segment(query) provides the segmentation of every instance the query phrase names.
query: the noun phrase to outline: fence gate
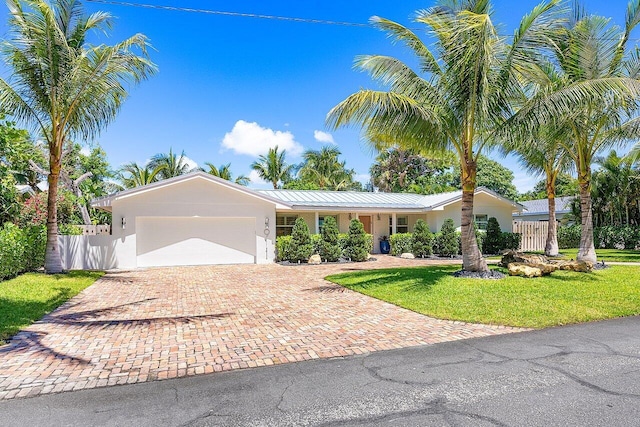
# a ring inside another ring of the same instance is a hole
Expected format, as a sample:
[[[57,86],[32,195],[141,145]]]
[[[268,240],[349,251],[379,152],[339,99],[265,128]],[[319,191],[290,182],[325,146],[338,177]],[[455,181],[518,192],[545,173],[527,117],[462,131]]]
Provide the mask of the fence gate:
[[[520,251],[544,251],[548,232],[548,227],[549,223],[546,221],[513,221],[513,233],[520,233],[522,237],[521,240]]]

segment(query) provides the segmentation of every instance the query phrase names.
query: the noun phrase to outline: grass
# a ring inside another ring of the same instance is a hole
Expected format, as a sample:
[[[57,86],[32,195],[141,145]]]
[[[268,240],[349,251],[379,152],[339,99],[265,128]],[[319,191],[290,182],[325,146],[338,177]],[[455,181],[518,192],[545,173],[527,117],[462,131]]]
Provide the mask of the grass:
[[[66,274],[49,275],[38,273],[28,273],[9,280],[0,282],[0,345],[4,344],[7,339],[61,305],[100,278],[105,273],[99,272],[73,271]]]
[[[591,273],[577,273],[565,271],[556,271],[550,276],[532,279],[510,277],[500,280],[463,279],[450,276],[459,266],[436,266],[428,267],[387,269],[345,273],[329,276],[325,279],[356,291],[432,317],[469,322],[535,328],[539,328],[598,320],[640,314],[640,268],[632,266],[616,266]]]
[[[640,251],[636,250],[599,249],[597,248],[596,254],[599,261],[620,262],[640,262]],[[558,252],[568,258],[576,259],[578,251],[578,249],[562,249]]]

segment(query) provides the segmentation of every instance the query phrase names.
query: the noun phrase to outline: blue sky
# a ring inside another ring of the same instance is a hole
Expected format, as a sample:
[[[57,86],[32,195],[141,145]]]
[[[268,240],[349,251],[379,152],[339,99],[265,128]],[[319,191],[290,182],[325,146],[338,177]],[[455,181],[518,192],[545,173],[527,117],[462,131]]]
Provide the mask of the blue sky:
[[[143,163],[155,153],[183,150],[189,158],[201,165],[208,161],[218,165],[230,163],[233,173],[249,175],[251,163],[275,143],[287,148],[289,162],[298,162],[300,153],[306,149],[317,149],[328,142],[336,143],[348,165],[364,179],[375,156],[361,141],[357,130],[328,131],[323,122],[330,108],[361,87],[374,87],[369,77],[352,69],[354,56],[361,54],[388,54],[405,58],[406,51],[400,46],[393,46],[382,32],[373,28],[317,24],[138,8],[86,2],[86,12],[101,10],[110,12],[117,17],[115,28],[105,43],[114,43],[137,32],[147,35],[156,50],[151,52],[152,59],[159,67],[159,73],[132,90],[118,117],[96,141],[105,149],[114,168],[131,161]],[[327,0],[284,1],[148,0],[129,0],[138,3],[281,16],[364,23],[374,14],[409,25],[415,11],[433,5],[435,1]],[[495,0],[494,22],[503,23],[503,32],[510,35],[522,16],[539,2],[528,0]],[[611,16],[619,24],[623,25],[626,0],[582,1],[590,12]],[[528,191],[537,179],[521,172],[515,159],[492,156],[514,170],[518,191]],[[6,33],[7,10],[3,6],[0,27],[2,34]]]

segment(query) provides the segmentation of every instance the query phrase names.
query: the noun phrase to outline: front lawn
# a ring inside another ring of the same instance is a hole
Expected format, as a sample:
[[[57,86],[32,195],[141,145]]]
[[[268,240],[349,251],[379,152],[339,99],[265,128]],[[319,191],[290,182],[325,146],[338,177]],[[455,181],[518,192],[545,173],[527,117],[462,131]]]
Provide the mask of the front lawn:
[[[433,267],[399,268],[345,273],[329,276],[325,279],[356,291],[432,317],[476,323],[493,324],[523,327],[538,328],[640,314],[640,268],[633,266],[616,266],[591,273],[577,273],[565,271],[556,271],[550,276],[532,279],[513,277],[497,280],[462,279],[450,276],[459,266],[437,266]]]
[[[598,261],[621,262],[640,262],[640,251],[636,250],[599,249],[597,248],[596,253]],[[578,249],[562,249],[558,252],[567,258],[576,259],[578,251]]]
[[[93,283],[105,273],[99,272],[72,271],[66,274],[54,275],[49,275],[38,273],[27,273],[10,280],[0,282],[0,345],[5,344],[5,340],[44,316]]]

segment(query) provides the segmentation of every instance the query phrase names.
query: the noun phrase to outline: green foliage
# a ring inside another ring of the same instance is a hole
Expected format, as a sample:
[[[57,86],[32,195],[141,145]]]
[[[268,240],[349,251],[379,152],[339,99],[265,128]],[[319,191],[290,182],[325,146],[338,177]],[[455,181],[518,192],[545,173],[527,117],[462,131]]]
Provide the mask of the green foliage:
[[[579,192],[577,180],[567,173],[560,173],[556,179],[556,197],[571,196],[576,196]],[[532,190],[529,191],[520,195],[519,200],[523,201],[545,199],[547,198],[546,183],[546,179],[542,179],[537,182]]]
[[[481,154],[478,159],[477,168],[477,186],[485,187],[497,193],[510,200],[515,200],[518,196],[517,189],[513,183],[514,175],[512,171],[501,164]],[[455,171],[453,175],[455,179],[453,184],[455,188],[460,188],[460,169],[457,162],[455,166]]]
[[[279,188],[282,183],[287,182],[291,179],[291,174],[293,170],[293,165],[287,164],[285,160],[286,150],[278,152],[278,145],[273,148],[270,148],[267,155],[260,155],[257,161],[252,163],[251,167],[262,179],[271,183],[274,189]]]
[[[80,226],[72,224],[59,224],[58,230],[58,234],[63,235],[82,235],[82,229]]]
[[[346,162],[338,160],[341,153],[335,146],[325,146],[318,150],[307,150],[303,155],[304,160],[297,174],[297,180],[322,190],[362,190],[361,184],[354,179],[355,175],[355,170],[346,168]]]
[[[314,249],[308,226],[302,217],[299,217],[294,224],[291,236],[291,240],[288,257],[290,262],[307,262],[309,258],[313,253]]]
[[[490,217],[487,224],[486,237],[484,240],[484,253],[489,254],[499,254],[503,247],[502,236],[502,232],[499,223],[495,217]]]
[[[425,221],[421,219],[418,219],[415,225],[411,240],[412,253],[417,257],[425,257],[431,255],[433,252],[434,237]]]
[[[342,253],[339,243],[339,230],[335,218],[329,216],[325,218],[321,231],[321,241],[319,253],[321,258],[330,262],[335,262],[341,257]]]
[[[366,261],[370,252],[372,241],[365,232],[363,224],[358,220],[354,218],[351,221],[349,229],[348,238],[346,244],[345,255],[353,261],[358,262]]]
[[[581,234],[581,226],[578,224],[567,226],[560,226],[557,230],[557,234],[559,249],[563,249],[578,248],[580,244]]]
[[[24,271],[34,271],[44,266],[47,234],[45,226],[30,226],[23,229],[24,240],[25,242],[24,265]]]
[[[15,179],[11,174],[6,173],[2,177],[2,167],[0,163],[0,224],[4,224],[5,222],[14,221],[18,216],[20,209],[20,199],[15,186],[17,184]]]
[[[44,265],[44,258],[46,239],[46,231],[44,227],[40,226],[27,227],[24,230],[11,223],[6,223],[0,231],[0,280],[10,278],[26,271],[36,270]]]
[[[595,248],[614,249],[635,249],[640,246],[640,227],[624,226],[605,226],[595,228],[594,230]]]
[[[290,234],[289,236],[280,236],[276,238],[276,261],[286,261],[290,259],[289,251],[291,244],[291,238]]]
[[[32,225],[45,225],[47,220],[47,202],[48,192],[43,192],[29,198],[21,205],[19,216],[15,222],[21,227],[26,227]],[[75,196],[69,192],[64,190],[58,190],[57,203],[56,202],[58,223],[59,227],[63,224],[77,223],[81,223],[81,218],[77,215],[75,201]]]
[[[389,236],[389,240],[391,248],[390,253],[391,255],[398,256],[404,253],[412,253],[412,233],[397,233]]]
[[[436,242],[437,254],[440,256],[455,256],[459,254],[460,238],[457,236],[453,220],[449,218],[444,222],[440,232],[436,237]]]
[[[501,251],[506,250],[518,250],[520,246],[521,242],[522,235],[519,233],[507,232],[503,232],[501,237],[502,243]]]

